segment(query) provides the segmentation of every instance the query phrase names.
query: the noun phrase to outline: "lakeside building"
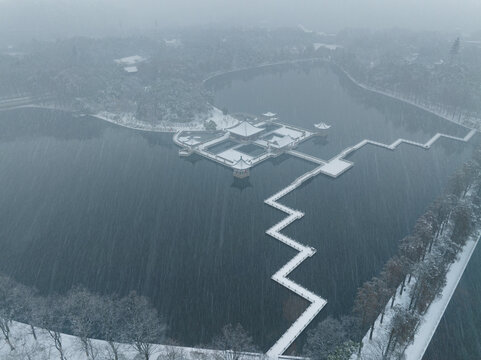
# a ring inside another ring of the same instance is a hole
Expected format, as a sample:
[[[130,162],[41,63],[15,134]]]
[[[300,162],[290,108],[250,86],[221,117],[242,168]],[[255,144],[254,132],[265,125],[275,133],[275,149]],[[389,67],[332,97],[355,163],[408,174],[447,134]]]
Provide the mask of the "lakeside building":
[[[317,133],[294,126],[278,122],[276,114],[269,112],[257,117],[245,116],[235,125],[220,131],[181,131],[175,134],[173,140],[180,148],[179,155],[183,157],[189,156],[194,153],[220,164],[231,168],[235,177],[240,179],[249,177],[251,168],[267,160],[278,156],[284,153],[291,153],[302,142],[314,136]],[[313,158],[305,155],[309,162]],[[301,156],[300,152],[295,152],[296,156]],[[321,160],[314,160],[319,164]]]
[[[232,127],[226,129],[230,134],[231,138],[239,140],[244,141],[252,140],[258,137],[261,133],[265,131],[265,128],[257,127],[246,121],[243,121],[238,124]]]
[[[250,173],[250,168],[251,166],[245,161],[244,160],[242,156],[241,157],[233,166],[232,164],[233,172],[233,176],[240,179],[244,178],[249,177]]]

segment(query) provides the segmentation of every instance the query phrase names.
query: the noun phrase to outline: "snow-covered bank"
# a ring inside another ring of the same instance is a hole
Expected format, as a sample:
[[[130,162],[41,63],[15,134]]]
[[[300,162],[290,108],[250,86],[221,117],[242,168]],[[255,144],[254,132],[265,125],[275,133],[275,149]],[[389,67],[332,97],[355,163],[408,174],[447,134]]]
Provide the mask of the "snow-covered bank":
[[[414,340],[405,350],[404,354],[406,360],[421,360],[440,322],[449,303],[478,243],[481,238],[481,227],[476,232],[466,244],[455,262],[450,265],[446,278],[446,284],[440,296],[436,298],[422,317],[420,324],[417,329]],[[400,287],[397,290],[397,295],[392,308],[391,305],[391,298],[386,305],[383,322],[381,325],[381,313],[375,322],[372,340],[369,340],[369,330],[362,339],[363,346],[360,355],[356,354],[352,355],[351,360],[358,360],[356,359],[369,360],[384,359],[383,355],[388,342],[391,329],[391,321],[394,315],[394,307],[399,306],[406,308],[410,305],[410,290],[414,285],[416,280],[413,276],[410,283],[404,288],[403,295],[399,295]]]
[[[183,123],[164,122],[154,123],[150,123],[137,119],[133,113],[123,113],[119,114],[103,111],[89,116],[97,118],[117,125],[132,129],[144,131],[155,132],[174,133],[179,131],[188,130],[192,131],[205,130],[205,123],[214,122],[217,129],[224,129],[236,125],[239,121],[230,115],[224,115],[220,109],[213,107],[212,108],[209,114],[205,116],[199,116],[191,122]]]
[[[413,343],[406,348],[405,352],[406,360],[421,360],[428,347],[435,332],[453,295],[469,261],[481,237],[481,228],[473,238],[469,240],[460,254],[458,260],[450,266],[449,270],[446,277],[447,282],[440,297],[433,302],[426,313],[423,317],[423,321],[418,329]]]
[[[59,354],[46,330],[36,329],[38,340],[35,340],[31,333],[31,329],[29,325],[13,321],[10,327],[12,332],[12,340],[15,350],[11,351],[9,346],[2,339],[0,342],[0,359],[5,360],[37,360],[56,359],[60,358]],[[215,350],[167,345],[155,345],[151,359],[188,360],[228,359],[233,356],[228,352]],[[86,360],[86,355],[80,345],[80,339],[74,336],[65,334],[61,334],[62,347],[64,351],[65,358],[69,360]],[[111,359],[110,347],[106,341],[100,340],[92,340],[95,358],[99,360]],[[139,360],[138,355],[132,345],[126,344],[119,344],[119,348],[120,359],[125,360]],[[264,359],[264,355],[259,353],[241,353],[239,360],[247,360]],[[280,356],[279,360],[303,360],[300,357]]]
[[[435,115],[446,120],[470,129],[481,131],[481,119],[476,117],[461,115],[456,116],[449,112],[446,108],[439,105],[424,102],[418,99],[414,100],[410,99],[406,96],[388,90],[378,89],[362,83],[357,80],[340,65],[336,64],[337,67],[356,85],[368,91],[389,97],[408,104]]]
[[[481,185],[478,178],[479,174],[479,169],[477,173],[471,173],[470,183],[463,183],[464,189],[463,195],[459,194],[450,211],[445,214],[438,230],[434,230],[432,241],[427,252],[427,244],[422,255],[409,265],[409,269],[404,275],[403,284],[399,285],[394,298],[393,307],[390,299],[384,307],[384,320],[382,324],[383,314],[379,314],[373,325],[362,339],[362,347],[360,353],[352,356],[350,360],[361,359],[387,359],[402,358],[408,360],[421,360],[424,355],[465,270],[481,237],[481,219],[479,213],[479,208],[475,204]],[[457,216],[471,206],[473,213],[466,212],[465,223]],[[402,293],[401,289],[408,274],[410,280]],[[468,231],[464,234],[459,236],[459,225]],[[395,352],[397,341],[391,341],[399,336],[401,340]],[[465,165],[464,169],[469,169],[469,165]],[[406,242],[403,249],[409,247]],[[372,340],[369,333],[372,328]],[[462,179],[462,175],[458,175],[458,179]],[[425,300],[420,300],[423,295]]]
[[[265,68],[275,66],[293,64],[303,63],[310,62],[324,62],[328,60],[318,57],[313,58],[296,59],[290,60],[286,60],[275,62],[268,62],[253,66],[241,67],[236,68],[231,70],[221,71],[211,73],[208,77],[203,80],[203,84],[205,84],[209,81],[217,77],[235,73],[245,71]]]

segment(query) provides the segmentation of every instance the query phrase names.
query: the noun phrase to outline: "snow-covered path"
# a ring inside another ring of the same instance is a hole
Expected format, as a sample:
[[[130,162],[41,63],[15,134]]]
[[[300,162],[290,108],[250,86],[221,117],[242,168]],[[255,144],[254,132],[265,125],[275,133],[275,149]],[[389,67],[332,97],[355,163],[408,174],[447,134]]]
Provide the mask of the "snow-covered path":
[[[449,270],[446,277],[446,285],[443,290],[441,296],[436,299],[431,305],[426,313],[423,317],[423,321],[418,329],[413,343],[406,348],[405,352],[406,360],[421,360],[424,355],[451,299],[477,245],[480,239],[481,231],[478,231],[475,239],[469,240],[460,254],[458,260],[450,266]]]
[[[327,301],[286,277],[305,260],[314,255],[316,251],[314,248],[303,245],[281,233],[282,230],[296,220],[301,218],[305,215],[300,211],[292,209],[277,202],[282,197],[299,187],[303,182],[319,173],[317,168],[300,177],[288,186],[265,200],[265,203],[275,208],[288,214],[288,216],[266,231],[267,234],[300,252],[273,275],[271,279],[312,303],[303,313],[268,351],[267,356],[271,358],[277,358],[284,353],[287,349],[321,310],[326,305]]]
[[[451,299],[469,261],[477,245],[481,238],[481,228],[466,244],[456,261],[450,265],[446,278],[446,284],[440,296],[436,298],[422,317],[419,327],[417,328],[415,337],[413,343],[406,348],[404,354],[406,360],[421,360],[425,353]],[[386,304],[383,324],[380,323],[381,313],[375,322],[372,340],[369,340],[369,330],[365,335],[362,341],[363,346],[360,354],[355,354],[351,356],[351,360],[355,360],[359,359],[366,360],[379,359],[383,358],[383,354],[389,337],[391,320],[394,313],[390,299]],[[394,305],[399,305],[403,307],[408,307],[410,300],[410,290],[415,282],[414,276],[411,282],[407,284],[402,295],[398,295],[394,301]],[[400,287],[398,287],[397,294],[399,294]]]

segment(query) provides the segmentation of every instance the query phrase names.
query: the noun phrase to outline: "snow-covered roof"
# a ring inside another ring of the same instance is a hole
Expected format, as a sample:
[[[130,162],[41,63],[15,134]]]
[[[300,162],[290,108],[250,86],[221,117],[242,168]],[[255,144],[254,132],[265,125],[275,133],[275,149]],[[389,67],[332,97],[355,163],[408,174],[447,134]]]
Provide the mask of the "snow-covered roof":
[[[134,73],[138,72],[138,68],[135,66],[127,66],[129,67],[124,67],[124,70],[129,73]]]
[[[174,47],[178,47],[182,45],[182,44],[181,40],[177,39],[164,39],[165,44],[168,46]]]
[[[274,134],[282,136],[288,136],[292,138],[293,139],[297,139],[303,136],[304,135],[302,131],[286,126],[284,126],[280,128],[275,130],[274,133]]]
[[[233,165],[232,164],[232,168],[236,169],[237,170],[242,170],[249,169],[251,167],[241,156],[239,160]]]
[[[296,141],[289,136],[281,136],[283,137],[278,136],[274,136],[270,139],[266,141],[273,147],[276,148],[283,148],[292,144]]]
[[[332,126],[330,125],[325,124],[327,123],[322,122],[320,123],[314,125],[314,126],[319,129],[324,130],[326,130],[330,128]]]
[[[333,44],[317,43],[313,43],[313,46],[315,50],[317,50],[322,47],[323,48],[325,48],[329,50],[335,50],[338,48],[342,48],[342,46],[337,44]]]
[[[146,60],[145,58],[139,55],[135,55],[131,56],[113,60],[118,64],[125,65],[133,65],[137,64]]]
[[[179,137],[179,141],[187,145],[192,145],[190,146],[196,145],[200,143],[201,142],[194,137],[190,136],[185,136],[187,137]]]
[[[272,117],[276,116],[276,114],[271,112],[267,112],[263,114],[264,116],[268,117]]]
[[[238,124],[232,127],[227,129],[231,134],[234,134],[243,137],[249,137],[259,133],[265,130],[264,128],[260,128],[253,125],[246,121],[243,121]]]

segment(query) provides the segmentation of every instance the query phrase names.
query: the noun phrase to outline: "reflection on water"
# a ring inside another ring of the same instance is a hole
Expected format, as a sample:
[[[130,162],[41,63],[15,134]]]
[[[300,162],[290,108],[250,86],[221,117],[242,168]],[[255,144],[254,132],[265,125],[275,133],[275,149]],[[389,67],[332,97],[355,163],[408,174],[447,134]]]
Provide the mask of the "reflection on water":
[[[241,192],[246,189],[252,187],[252,185],[249,180],[249,178],[245,178],[241,179],[236,177],[233,177],[233,180],[231,185],[229,185],[233,188],[240,190]]]

